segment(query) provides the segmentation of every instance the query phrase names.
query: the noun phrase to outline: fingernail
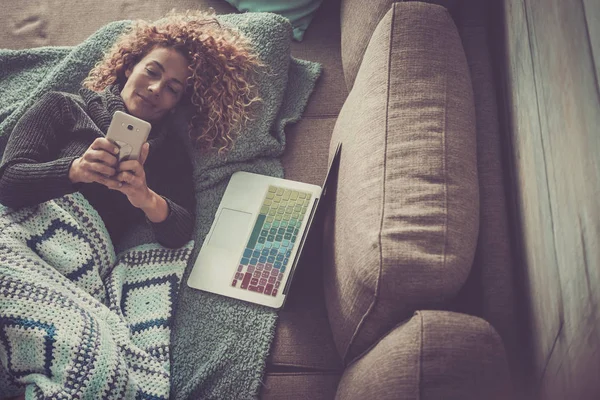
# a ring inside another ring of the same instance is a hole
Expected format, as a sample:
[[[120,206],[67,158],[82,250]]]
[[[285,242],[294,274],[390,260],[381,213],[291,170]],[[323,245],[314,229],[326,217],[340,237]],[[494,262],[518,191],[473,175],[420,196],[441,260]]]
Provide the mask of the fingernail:
[[[113,151],[114,151],[114,152],[116,155],[119,151],[118,147],[115,147]]]
[[[121,187],[124,185],[121,183],[119,183],[118,186]]]

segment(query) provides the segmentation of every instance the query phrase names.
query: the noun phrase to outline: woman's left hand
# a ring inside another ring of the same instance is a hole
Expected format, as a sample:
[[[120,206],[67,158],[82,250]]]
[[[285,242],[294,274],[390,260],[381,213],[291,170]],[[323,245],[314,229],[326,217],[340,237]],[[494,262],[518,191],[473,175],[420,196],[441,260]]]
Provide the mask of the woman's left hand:
[[[145,208],[152,200],[152,191],[147,187],[144,165],[149,152],[149,143],[144,143],[141,151],[139,160],[129,160],[120,162],[117,168],[117,175],[113,177],[108,187],[121,192],[126,195],[133,206],[139,208]]]

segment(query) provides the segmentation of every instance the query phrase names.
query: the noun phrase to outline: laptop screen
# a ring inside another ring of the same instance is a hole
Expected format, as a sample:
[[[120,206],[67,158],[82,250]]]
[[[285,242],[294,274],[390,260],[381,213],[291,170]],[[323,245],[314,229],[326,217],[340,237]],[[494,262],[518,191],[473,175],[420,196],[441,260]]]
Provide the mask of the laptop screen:
[[[324,181],[322,188],[322,192],[321,197],[322,198],[326,197],[327,193],[327,188],[330,184],[333,179],[337,174],[339,166],[339,161],[342,143],[340,142],[336,145],[336,149],[333,157],[328,168],[327,174]]]

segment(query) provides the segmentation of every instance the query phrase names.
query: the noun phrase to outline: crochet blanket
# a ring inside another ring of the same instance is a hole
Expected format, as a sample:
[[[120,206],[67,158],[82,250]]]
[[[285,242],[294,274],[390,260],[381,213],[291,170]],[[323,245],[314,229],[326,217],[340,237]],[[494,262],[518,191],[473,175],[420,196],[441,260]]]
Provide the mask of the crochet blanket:
[[[0,344],[2,361],[11,384],[28,384],[26,397],[40,399],[80,398],[85,399],[168,399],[170,386],[169,341],[178,287],[194,242],[179,249],[167,249],[156,244],[142,245],[116,256],[107,231],[101,218],[81,194],[75,193],[40,205],[15,211],[0,205],[0,327]]]
[[[258,83],[263,105],[259,115],[245,129],[226,159],[211,153],[197,154],[188,146],[194,170],[195,191],[197,208],[194,241],[183,275],[171,327],[171,399],[222,398],[254,398],[258,396],[265,365],[276,324],[277,314],[271,309],[192,289],[185,283],[204,239],[207,234],[230,176],[240,170],[282,177],[283,169],[279,159],[285,148],[284,126],[299,119],[321,71],[319,64],[290,57],[291,27],[287,19],[268,13],[248,13],[218,16],[222,23],[238,29],[250,39],[263,62],[268,66],[268,73],[261,75]],[[53,89],[76,93],[83,78],[120,33],[128,26],[129,21],[120,21],[105,26],[80,45],[73,47],[51,47],[23,50],[0,50],[0,141],[7,136],[24,111],[44,93]],[[117,253],[126,254],[148,248],[138,246],[154,243],[151,232],[145,224],[131,227],[123,242],[113,244]],[[186,139],[187,111],[181,109],[176,116],[179,124],[173,127],[175,133]],[[6,347],[0,346],[0,362],[7,367]],[[5,261],[0,261],[0,279],[4,279]],[[8,326],[0,321],[0,332],[6,332]],[[42,356],[31,351],[30,357],[39,360]],[[0,385],[5,371],[0,367]],[[5,390],[0,386],[0,393],[16,393]]]

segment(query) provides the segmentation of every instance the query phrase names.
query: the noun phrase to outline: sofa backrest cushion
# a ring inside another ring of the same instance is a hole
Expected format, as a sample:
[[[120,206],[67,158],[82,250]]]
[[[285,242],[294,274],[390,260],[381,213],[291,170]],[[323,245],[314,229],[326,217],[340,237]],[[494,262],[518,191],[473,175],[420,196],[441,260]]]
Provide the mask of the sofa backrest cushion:
[[[371,0],[367,1],[361,0],[342,0],[340,11],[341,45],[341,55],[345,81],[349,92],[353,85],[368,43],[374,31],[382,17],[387,13],[393,3],[399,1],[418,1],[442,5],[452,13],[456,12],[458,0]]]
[[[348,91],[351,90],[366,49],[372,34],[382,17],[386,14],[394,0],[372,0],[368,1],[360,0],[344,0],[341,2],[340,15],[341,41],[341,54],[345,80]]]
[[[473,93],[466,59],[457,30],[449,14],[443,7],[418,2],[394,3],[376,28],[368,45],[353,88],[338,117],[330,144],[330,153],[340,141],[342,146],[337,186],[332,190],[335,194],[325,219],[324,276],[326,303],[335,343],[342,359],[348,362],[372,345],[386,332],[415,310],[440,306],[458,292],[469,274],[473,259],[478,231],[479,209]]]

